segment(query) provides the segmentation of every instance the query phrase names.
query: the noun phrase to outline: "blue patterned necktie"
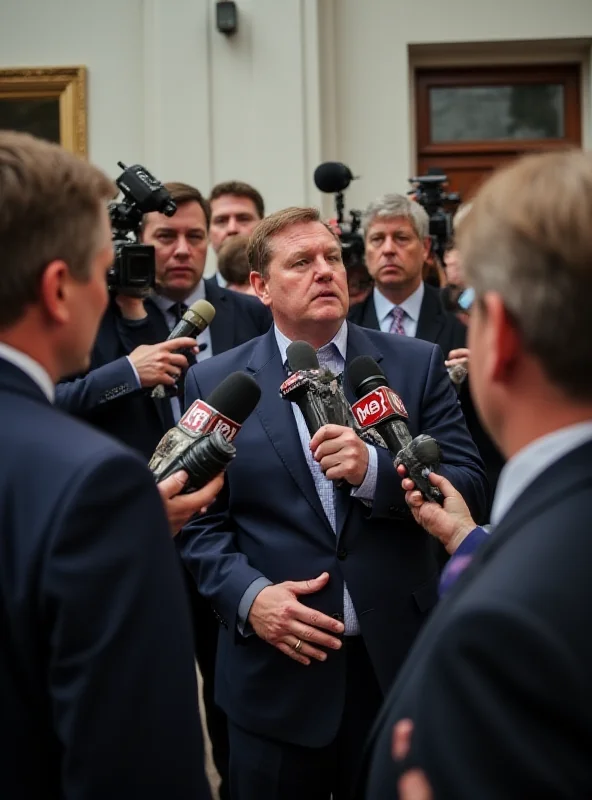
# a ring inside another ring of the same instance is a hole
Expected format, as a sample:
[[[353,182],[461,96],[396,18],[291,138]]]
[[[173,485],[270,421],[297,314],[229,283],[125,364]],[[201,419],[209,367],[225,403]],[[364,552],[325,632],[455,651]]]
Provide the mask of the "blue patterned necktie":
[[[405,315],[405,311],[399,306],[395,306],[390,313],[392,317],[392,321],[388,332],[401,335],[406,335],[403,325],[403,320]]]

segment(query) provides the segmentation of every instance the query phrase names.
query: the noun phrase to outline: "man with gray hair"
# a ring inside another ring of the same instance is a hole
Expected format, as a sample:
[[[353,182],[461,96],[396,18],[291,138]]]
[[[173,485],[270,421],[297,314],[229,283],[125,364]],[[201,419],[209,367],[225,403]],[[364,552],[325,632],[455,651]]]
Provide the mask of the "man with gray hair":
[[[444,309],[438,290],[424,283],[422,275],[424,264],[430,252],[429,217],[421,205],[405,196],[397,194],[385,194],[367,207],[362,220],[365,243],[366,266],[375,283],[374,289],[364,303],[354,305],[350,311],[349,319],[362,326],[396,334],[411,336],[438,344],[446,356],[451,350],[465,346],[466,331],[463,325]]]
[[[349,313],[349,320],[361,326],[395,334],[418,338],[439,345],[446,358],[454,358],[456,350],[466,347],[466,328],[454,315],[445,309],[440,291],[423,281],[423,267],[431,248],[428,214],[421,205],[405,196],[394,194],[386,194],[369,204],[363,215],[362,224],[365,242],[366,265],[375,285],[373,291],[363,303],[352,306]],[[460,391],[460,400],[469,430],[485,463],[490,487],[495,487],[502,464],[500,455],[483,429],[474,409],[466,382]]]
[[[398,774],[413,766],[424,770],[436,796],[456,799],[592,798],[590,751],[592,732],[591,676],[592,646],[588,630],[588,610],[592,604],[590,510],[592,503],[592,316],[589,308],[592,285],[592,155],[574,151],[529,156],[496,173],[478,193],[469,217],[460,224],[458,242],[462,262],[476,295],[469,326],[469,343],[472,355],[472,392],[484,423],[508,460],[500,478],[492,513],[493,531],[431,617],[397,679],[376,726],[366,786],[361,795],[367,800],[395,797]],[[453,539],[468,541],[458,522],[469,517],[453,488],[432,476],[446,497],[444,508],[418,502],[414,492],[406,497],[418,522],[441,539],[448,525]],[[406,743],[393,738],[393,727],[404,721]]]

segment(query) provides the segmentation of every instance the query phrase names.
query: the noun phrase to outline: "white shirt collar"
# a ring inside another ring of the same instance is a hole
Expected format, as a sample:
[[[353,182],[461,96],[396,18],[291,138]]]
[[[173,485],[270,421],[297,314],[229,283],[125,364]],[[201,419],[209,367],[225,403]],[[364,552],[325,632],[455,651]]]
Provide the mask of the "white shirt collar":
[[[207,298],[206,297],[205,283],[203,278],[202,278],[191,295],[186,298],[183,302],[189,307],[198,300]],[[164,312],[168,312],[171,306],[175,301],[156,292],[151,296],[156,305]]]
[[[345,362],[346,359],[347,347],[347,337],[348,333],[347,322],[344,321],[338,332],[324,347],[330,344],[335,344],[339,353]],[[287,359],[286,354],[288,346],[292,343],[290,339],[283,334],[274,323],[274,332],[282,360],[282,364],[286,364]]]
[[[425,292],[423,280],[417,289],[399,305],[414,322],[418,321],[419,316]],[[374,302],[379,325],[389,316],[396,305],[386,298],[375,285],[373,290]]]
[[[55,397],[55,386],[49,374],[41,364],[23,352],[7,344],[0,342],[0,357],[11,363],[28,375],[42,391],[51,404]]]
[[[491,512],[491,524],[497,525],[517,499],[533,481],[550,466],[568,453],[592,438],[592,421],[572,425],[553,432],[537,439],[522,449],[506,463],[500,475]]]

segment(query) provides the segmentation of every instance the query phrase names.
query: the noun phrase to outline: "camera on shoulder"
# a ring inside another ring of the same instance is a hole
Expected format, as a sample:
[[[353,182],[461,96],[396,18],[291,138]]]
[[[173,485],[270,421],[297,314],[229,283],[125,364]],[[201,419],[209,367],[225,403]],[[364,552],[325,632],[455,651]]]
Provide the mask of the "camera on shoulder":
[[[166,188],[145,168],[138,164],[128,167],[123,162],[117,162],[124,172],[115,180],[124,197],[123,201],[110,203],[108,208],[112,230],[112,238],[114,245],[114,261],[107,278],[109,289],[114,293],[135,297],[145,297],[155,286],[155,247],[139,242],[143,215],[155,211],[170,217],[175,214],[177,207]]]

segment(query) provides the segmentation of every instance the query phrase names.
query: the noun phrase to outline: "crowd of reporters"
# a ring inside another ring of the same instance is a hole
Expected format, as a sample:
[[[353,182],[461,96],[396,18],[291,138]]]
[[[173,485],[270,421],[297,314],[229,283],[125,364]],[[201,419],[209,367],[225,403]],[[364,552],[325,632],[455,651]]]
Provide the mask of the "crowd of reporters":
[[[26,777],[7,763],[8,796],[125,797],[208,797],[192,653],[203,678],[205,717],[222,799],[396,797],[398,777],[417,764],[418,796],[490,796],[477,779],[456,784],[426,748],[426,715],[412,680],[403,700],[397,687],[406,680],[406,659],[438,600],[487,541],[494,493],[506,456],[514,454],[495,424],[482,425],[484,338],[466,341],[472,294],[454,236],[470,216],[482,221],[483,210],[461,207],[440,258],[430,235],[430,214],[406,194],[386,194],[370,203],[360,218],[364,254],[343,267],[339,222],[324,222],[315,209],[291,208],[266,216],[261,193],[239,180],[216,185],[208,198],[185,182],[163,184],[175,213],[156,209],[141,214],[137,241],[154,249],[154,287],[149,291],[103,284],[113,248],[104,203],[113,198],[113,185],[102,173],[53,147],[20,134],[0,134],[0,178],[6,205],[0,224],[4,278],[0,280],[0,367],[3,450],[16,462],[2,476],[6,532],[0,576],[8,635],[0,670],[3,702],[18,725],[18,740],[40,766]],[[356,409],[381,384],[393,406],[384,419],[398,419],[394,449],[381,425],[361,426]],[[175,461],[171,456],[220,431],[226,460],[197,480],[206,455]],[[321,400],[315,416],[284,387],[311,386],[319,397],[341,397],[342,417],[334,412],[334,400]],[[56,180],[65,186],[57,206],[80,208],[68,236],[60,231],[60,215],[48,212]],[[428,439],[438,444],[433,461],[404,460],[402,444]],[[199,302],[213,309],[195,335],[174,336]],[[52,481],[25,486],[25,464],[36,459],[47,463]],[[370,360],[376,384],[354,377],[359,358]],[[209,244],[219,260],[214,277],[203,277]],[[478,388],[471,393],[475,340],[479,343]],[[36,223],[39,253],[33,253],[24,231]],[[314,357],[294,356],[294,345],[306,342]],[[94,237],[100,244],[89,256],[79,246]],[[24,262],[31,264],[27,278],[15,278]],[[15,535],[25,539],[24,549],[13,552]],[[428,465],[439,473],[426,488]],[[384,744],[394,727],[398,745]],[[156,462],[170,466],[159,477]]]

